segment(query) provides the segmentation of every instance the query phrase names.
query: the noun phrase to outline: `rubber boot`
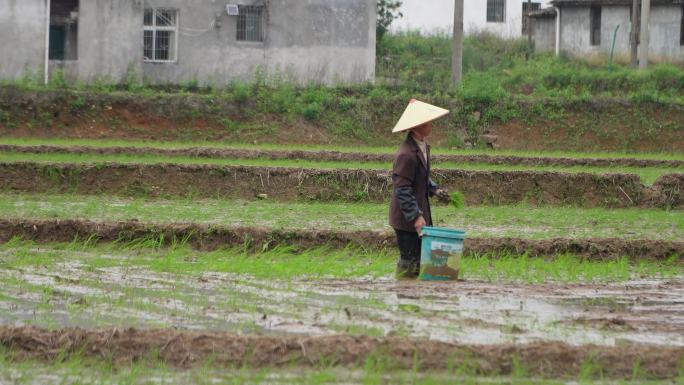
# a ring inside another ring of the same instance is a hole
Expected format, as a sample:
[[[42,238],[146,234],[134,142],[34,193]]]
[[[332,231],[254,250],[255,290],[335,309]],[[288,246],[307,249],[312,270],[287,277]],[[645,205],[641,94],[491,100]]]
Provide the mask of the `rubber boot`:
[[[397,280],[414,280],[418,278],[420,265],[419,261],[407,260],[403,259],[399,259],[397,264],[396,271],[395,275]]]

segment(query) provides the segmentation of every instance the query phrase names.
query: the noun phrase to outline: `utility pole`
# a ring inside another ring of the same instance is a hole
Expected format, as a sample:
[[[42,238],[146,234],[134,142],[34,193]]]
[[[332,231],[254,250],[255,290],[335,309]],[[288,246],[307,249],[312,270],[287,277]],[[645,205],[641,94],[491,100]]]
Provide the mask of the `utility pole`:
[[[527,23],[528,45],[528,53],[527,57],[529,60],[529,58],[534,51],[533,48],[532,43],[533,45],[532,38],[532,20],[531,16],[532,10],[532,1],[528,0],[527,5],[528,3],[527,13],[526,18],[527,16]]]
[[[464,0],[455,0],[453,35],[452,69],[452,84],[456,85],[460,83],[462,78],[462,67],[463,45],[463,16],[464,12],[463,5]]]
[[[636,68],[638,65],[638,43],[637,39],[639,28],[640,28],[638,20],[639,6],[639,0],[633,0],[632,7],[631,30],[630,35],[631,57],[630,63],[632,68]]]
[[[49,45],[50,27],[51,5],[51,0],[46,0],[45,25],[45,37],[44,35],[45,40],[44,61],[44,84],[48,86],[49,80]]]
[[[641,23],[640,42],[641,48],[639,58],[639,69],[646,69],[648,65],[649,42],[650,38],[649,32],[651,0],[642,0]]]

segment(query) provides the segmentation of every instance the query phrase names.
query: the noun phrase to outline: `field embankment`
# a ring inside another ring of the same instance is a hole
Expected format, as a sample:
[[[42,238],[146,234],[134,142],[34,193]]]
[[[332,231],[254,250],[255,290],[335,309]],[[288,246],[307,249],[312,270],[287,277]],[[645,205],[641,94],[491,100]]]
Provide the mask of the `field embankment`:
[[[27,90],[16,87],[0,87],[0,135],[16,137],[235,141],[248,143],[367,144],[381,145],[396,144],[398,139],[390,130],[410,99],[416,97],[449,108],[452,112],[451,118],[437,122],[432,143],[443,147],[486,146],[485,134],[496,136],[495,146],[503,149],[546,150],[683,152],[684,148],[684,108],[677,103],[628,101],[612,98],[598,98],[591,100],[530,99],[517,97],[488,100],[465,100],[447,94],[440,96],[418,94],[409,90],[375,89],[312,89],[270,88],[265,85],[256,84],[248,87],[206,94],[150,92],[106,92],[63,90]],[[290,107],[294,100],[299,107]]]
[[[89,194],[110,194],[126,196],[222,198],[255,198],[262,193],[275,200],[306,200],[325,201],[338,200],[384,202],[391,196],[391,179],[388,170],[360,170],[322,169],[165,164],[122,164],[112,163],[90,164],[52,164],[28,162],[3,162],[0,167],[3,177],[0,181],[0,188],[4,191],[42,193],[51,192]],[[663,175],[651,186],[644,186],[637,175],[547,172],[539,171],[475,171],[434,169],[433,180],[451,191],[464,192],[468,204],[496,205],[524,203],[535,205],[568,205],[584,207],[649,207],[682,208],[684,204],[684,174]]]
[[[346,162],[392,162],[395,154],[378,152],[359,152],[328,150],[282,150],[200,147],[166,148],[146,146],[142,147],[110,146],[96,147],[90,146],[27,145],[0,144],[0,152],[35,154],[68,154],[77,155],[81,154],[100,155],[153,155],[165,157],[186,157],[232,159],[306,160],[311,161]],[[684,160],[676,159],[652,159],[621,157],[593,158],[589,157],[535,156],[481,154],[431,154],[432,163],[447,162],[504,165],[539,166],[564,166],[569,167],[578,166],[601,167],[661,167],[684,168]]]
[[[301,230],[270,228],[232,227],[196,224],[159,224],[136,221],[112,222],[67,219],[43,220],[21,219],[0,219],[0,242],[7,242],[16,237],[41,243],[58,242],[70,242],[77,238],[100,242],[129,242],[143,239],[156,239],[167,245],[183,242],[202,250],[215,250],[223,247],[248,245],[257,250],[283,246],[303,249],[323,246],[341,248],[348,246],[383,248],[395,246],[394,234],[386,231],[355,231]],[[475,255],[523,255],[549,257],[565,254],[572,254],[595,260],[629,258],[636,261],[649,259],[664,260],[674,257],[684,258],[684,242],[676,241],[609,238],[577,239],[573,238],[531,239],[506,237],[485,238],[469,237],[466,241],[464,253],[468,256]]]
[[[125,329],[94,330],[68,329],[50,331],[33,327],[8,328],[3,326],[0,330],[0,343],[17,353],[17,359],[36,358],[54,360],[60,355],[64,358],[80,354],[94,358],[108,357],[116,364],[126,364],[147,358],[153,354],[165,364],[183,368],[210,362],[218,366],[251,367],[276,367],[286,364],[298,366],[337,365],[344,366],[364,365],[372,356],[384,357],[392,369],[443,370],[470,364],[474,373],[481,375],[511,375],[515,367],[525,368],[527,374],[539,377],[553,378],[575,376],[579,368],[590,362],[608,378],[632,378],[636,366],[650,379],[677,377],[684,354],[684,348],[638,345],[609,347],[589,346],[573,346],[561,343],[546,342],[529,344],[475,345],[460,345],[403,338],[384,338],[357,336],[299,337],[240,336],[226,333],[198,332],[181,332],[171,329],[147,330]]]

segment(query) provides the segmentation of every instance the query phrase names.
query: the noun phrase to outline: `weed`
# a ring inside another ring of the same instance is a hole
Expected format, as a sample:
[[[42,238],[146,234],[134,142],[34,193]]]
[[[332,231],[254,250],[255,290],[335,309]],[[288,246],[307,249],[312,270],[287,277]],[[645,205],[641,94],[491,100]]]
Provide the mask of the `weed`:
[[[70,104],[70,108],[71,112],[77,112],[83,110],[87,106],[87,102],[84,96],[76,96],[78,97],[74,98]]]

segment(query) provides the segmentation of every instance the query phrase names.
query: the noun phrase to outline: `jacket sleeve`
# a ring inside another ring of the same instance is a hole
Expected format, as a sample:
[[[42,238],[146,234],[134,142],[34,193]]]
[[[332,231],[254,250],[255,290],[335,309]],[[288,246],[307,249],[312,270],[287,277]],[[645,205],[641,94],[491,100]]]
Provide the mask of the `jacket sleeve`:
[[[413,157],[407,154],[399,154],[394,163],[392,177],[394,189],[394,193],[399,204],[400,209],[405,219],[410,223],[414,222],[419,216],[423,214],[419,208],[413,187],[415,176],[415,170],[417,166],[417,160]]]
[[[428,180],[428,190],[431,197],[435,195],[437,190],[439,189],[439,187],[430,177]]]
[[[410,223],[414,222],[423,212],[419,209],[415,195],[412,187],[401,187],[393,189],[396,196],[400,209],[406,220]]]

